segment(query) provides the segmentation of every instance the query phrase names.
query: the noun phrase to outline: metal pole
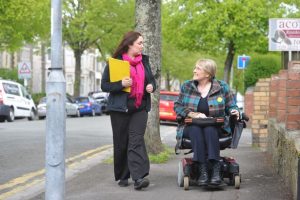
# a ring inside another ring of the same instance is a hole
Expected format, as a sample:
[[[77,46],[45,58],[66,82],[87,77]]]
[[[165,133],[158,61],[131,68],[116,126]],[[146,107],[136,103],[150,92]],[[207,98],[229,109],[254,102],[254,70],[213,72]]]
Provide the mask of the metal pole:
[[[230,88],[234,87],[233,86],[233,81],[234,71],[234,67],[232,63],[232,65],[230,75]]]
[[[51,66],[46,88],[47,98],[46,137],[46,183],[45,200],[63,200],[65,193],[65,144],[66,122],[65,116],[66,116],[65,106],[66,84],[62,69],[62,21],[61,0],[52,0],[51,3]]]

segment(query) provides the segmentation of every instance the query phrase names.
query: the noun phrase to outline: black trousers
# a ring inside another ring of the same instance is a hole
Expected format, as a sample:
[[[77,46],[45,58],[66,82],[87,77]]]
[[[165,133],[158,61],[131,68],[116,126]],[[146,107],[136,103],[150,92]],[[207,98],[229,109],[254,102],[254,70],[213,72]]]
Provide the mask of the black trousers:
[[[144,110],[135,112],[132,113],[110,112],[111,121],[113,133],[114,157],[114,170],[115,180],[122,180],[127,179],[131,176],[133,180],[138,180],[136,179],[142,178],[148,175],[150,167],[148,156],[146,150],[144,139],[144,136],[148,117],[148,113]]]
[[[220,158],[220,146],[219,141],[218,128],[213,126],[203,127],[202,127],[195,125],[189,125],[191,126],[187,126],[184,130],[184,137],[188,138],[192,141],[191,142],[193,153],[193,161],[204,163],[208,160],[219,160]]]

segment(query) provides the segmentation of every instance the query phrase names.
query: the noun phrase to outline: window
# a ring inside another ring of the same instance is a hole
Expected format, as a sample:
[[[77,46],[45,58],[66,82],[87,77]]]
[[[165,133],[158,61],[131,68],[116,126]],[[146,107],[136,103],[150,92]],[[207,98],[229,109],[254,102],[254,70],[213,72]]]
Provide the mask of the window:
[[[89,98],[87,97],[79,97],[81,98],[76,98],[77,101],[81,103],[84,103],[89,102]]]
[[[5,93],[15,95],[20,96],[20,93],[18,85],[9,83],[3,83],[3,86]]]
[[[30,99],[30,95],[29,94],[25,88],[26,87],[21,86],[21,90],[23,94],[23,98],[24,96],[25,98]]]

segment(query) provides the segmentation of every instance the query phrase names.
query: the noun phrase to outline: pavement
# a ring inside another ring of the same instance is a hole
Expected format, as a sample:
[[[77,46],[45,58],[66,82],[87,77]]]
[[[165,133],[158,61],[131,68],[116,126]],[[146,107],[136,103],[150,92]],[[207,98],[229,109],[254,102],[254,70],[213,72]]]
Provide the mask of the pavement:
[[[85,167],[79,166],[73,168],[67,169],[67,175],[65,200],[112,200],[153,200],[157,199],[170,200],[180,200],[185,199],[194,200],[218,200],[216,199],[228,200],[291,200],[292,197],[289,189],[285,187],[282,180],[273,170],[271,162],[271,157],[268,153],[252,147],[251,134],[251,129],[244,129],[239,145],[238,149],[226,149],[221,152],[221,156],[227,156],[234,157],[240,165],[240,171],[242,180],[240,189],[235,189],[234,186],[226,186],[221,189],[209,189],[190,185],[189,190],[185,191],[182,187],[177,186],[178,161],[185,156],[191,155],[173,155],[167,163],[161,164],[151,164],[149,179],[150,183],[149,187],[140,191],[134,190],[132,180],[128,187],[119,187],[113,176],[113,165],[102,162],[112,155],[111,147],[98,152],[97,156],[91,156],[90,160],[85,161]],[[44,200],[44,185],[42,183],[34,187],[19,193],[8,199],[37,200]]]

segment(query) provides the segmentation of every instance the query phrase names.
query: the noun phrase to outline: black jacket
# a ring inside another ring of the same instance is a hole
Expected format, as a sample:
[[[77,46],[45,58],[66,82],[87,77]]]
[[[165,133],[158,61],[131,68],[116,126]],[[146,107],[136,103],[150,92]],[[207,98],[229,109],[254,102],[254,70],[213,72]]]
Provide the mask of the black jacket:
[[[123,91],[121,90],[125,88],[122,86],[122,82],[121,80],[116,82],[110,82],[109,67],[108,63],[105,68],[102,76],[101,87],[102,91],[107,92],[111,93],[110,94],[108,98],[108,105],[107,107],[109,111],[113,111],[128,112],[127,103],[129,93]],[[145,73],[144,93],[146,96],[146,110],[148,113],[151,109],[151,99],[150,95],[145,89],[147,84],[152,84],[153,86],[153,92],[155,91],[156,87],[156,85],[154,77],[151,71],[149,60],[149,57],[146,55],[142,55],[142,62],[144,66],[145,70],[144,69]]]

